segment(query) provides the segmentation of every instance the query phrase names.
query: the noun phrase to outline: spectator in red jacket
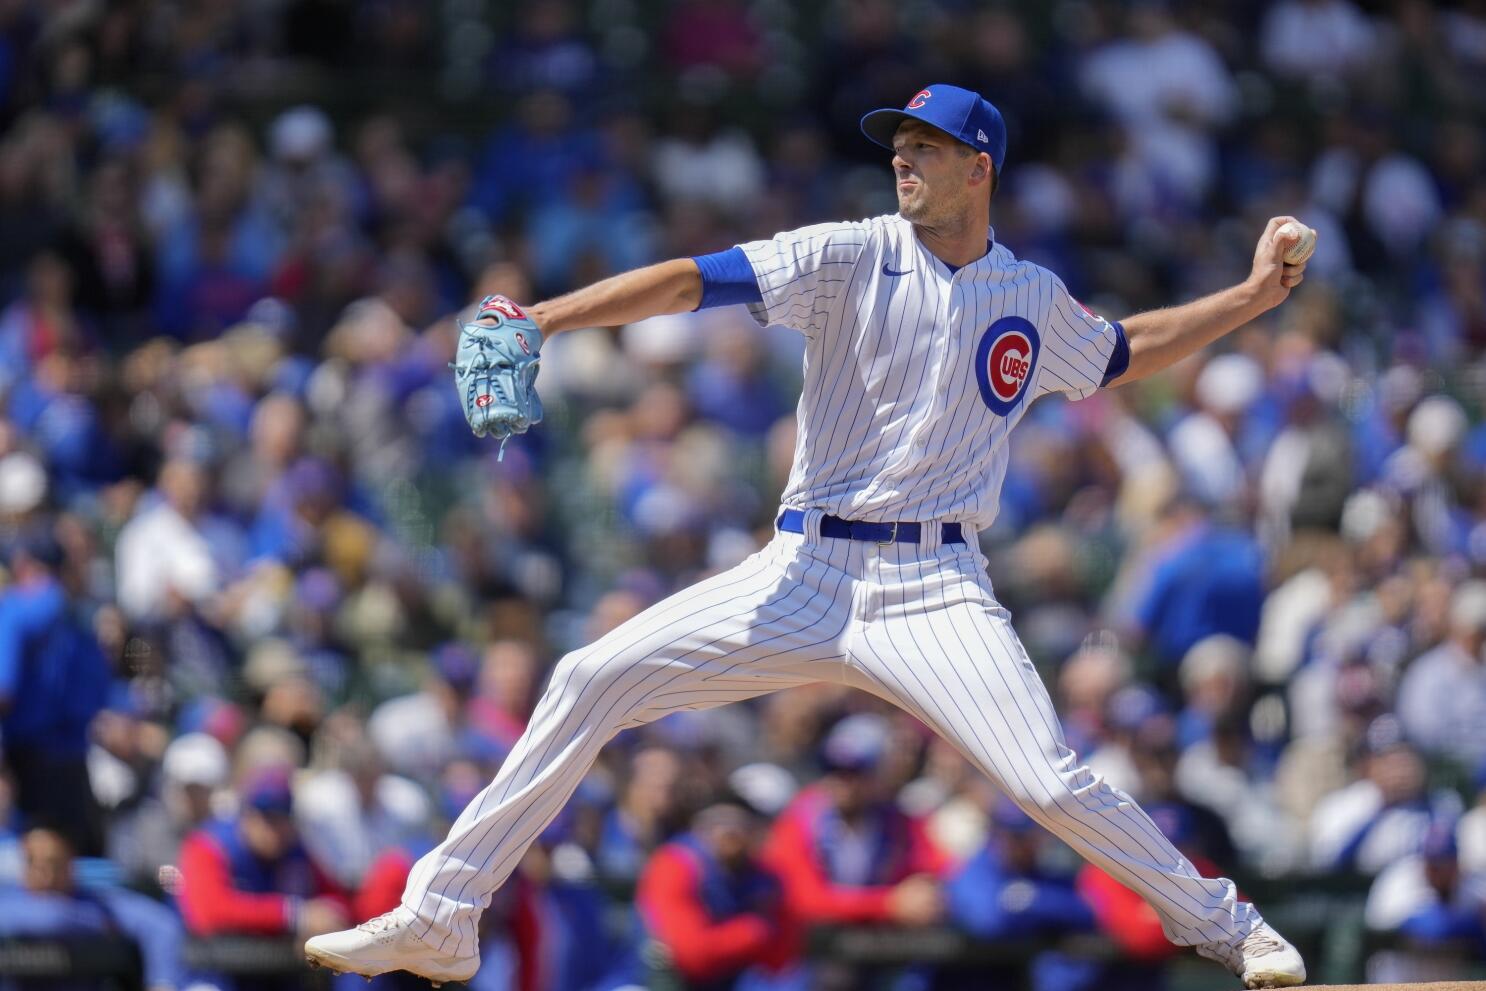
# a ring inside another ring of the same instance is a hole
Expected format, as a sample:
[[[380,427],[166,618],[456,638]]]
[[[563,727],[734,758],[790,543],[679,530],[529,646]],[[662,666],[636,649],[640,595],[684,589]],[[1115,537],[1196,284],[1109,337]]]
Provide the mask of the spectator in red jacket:
[[[780,879],[755,857],[756,826],[751,812],[739,804],[724,802],[706,807],[693,818],[691,830],[656,850],[638,880],[637,905],[647,930],[666,950],[687,991],[732,991],[749,971],[782,972],[798,957],[799,932],[789,916]]]
[[[234,817],[212,821],[188,836],[182,845],[180,905],[188,930],[199,935],[234,933],[266,935],[297,934],[300,938],[345,927],[349,922],[348,901],[305,854],[292,815],[292,794],[287,773],[273,768],[250,777],[241,796],[241,811]]]
[[[930,839],[922,822],[903,813],[890,799],[877,772],[890,738],[887,724],[877,715],[857,714],[840,721],[828,735],[821,755],[828,774],[816,785],[801,791],[777,820],[765,848],[764,859],[782,877],[792,911],[805,923],[892,923],[924,926],[942,918],[944,905],[939,877],[948,863]]]

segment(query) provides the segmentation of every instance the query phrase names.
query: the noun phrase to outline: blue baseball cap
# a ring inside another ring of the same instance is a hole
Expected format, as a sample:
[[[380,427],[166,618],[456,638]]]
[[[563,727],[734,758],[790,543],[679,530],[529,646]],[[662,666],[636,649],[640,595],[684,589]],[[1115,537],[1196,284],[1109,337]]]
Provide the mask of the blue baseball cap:
[[[464,692],[472,691],[477,681],[481,664],[480,659],[473,650],[461,643],[449,642],[436,647],[432,657],[434,669],[438,676],[457,691]]]
[[[1425,861],[1454,861],[1458,856],[1458,847],[1455,819],[1434,819],[1430,824],[1420,844],[1420,852]]]
[[[1005,123],[996,107],[973,91],[946,84],[933,84],[914,95],[902,110],[880,109],[868,113],[861,118],[861,130],[872,141],[892,151],[894,135],[899,125],[906,119],[920,120],[945,132],[978,151],[989,154],[997,174],[1001,173],[1007,143]]]
[[[821,754],[822,762],[828,771],[864,772],[874,770],[885,756],[890,740],[890,727],[882,717],[868,713],[859,713],[844,718],[834,726],[825,739]]]
[[[293,809],[293,795],[289,771],[283,768],[273,767],[260,770],[247,781],[242,797],[243,805],[263,813],[289,816]]]

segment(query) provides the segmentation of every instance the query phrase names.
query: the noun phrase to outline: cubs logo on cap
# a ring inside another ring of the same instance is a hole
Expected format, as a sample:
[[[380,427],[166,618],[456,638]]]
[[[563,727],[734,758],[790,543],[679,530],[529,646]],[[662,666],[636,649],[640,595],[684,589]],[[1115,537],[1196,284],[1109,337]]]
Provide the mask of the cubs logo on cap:
[[[1040,348],[1040,338],[1034,326],[1026,318],[1012,316],[999,319],[985,331],[977,348],[975,368],[979,389],[986,406],[998,415],[1006,416],[1023,396],[1033,375]]]
[[[920,120],[945,132],[976,150],[988,154],[997,173],[1001,172],[1005,157],[1007,141],[1004,120],[995,106],[975,92],[948,84],[936,83],[918,91],[901,110],[890,108],[875,110],[861,117],[862,132],[875,143],[892,150],[894,136],[899,125],[906,119]]]

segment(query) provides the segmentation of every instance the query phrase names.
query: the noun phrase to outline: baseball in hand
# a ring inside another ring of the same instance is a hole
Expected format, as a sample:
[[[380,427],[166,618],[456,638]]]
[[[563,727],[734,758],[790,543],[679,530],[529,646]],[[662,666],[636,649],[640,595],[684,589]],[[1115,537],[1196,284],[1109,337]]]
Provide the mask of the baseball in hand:
[[[1298,265],[1307,261],[1313,252],[1316,244],[1316,231],[1296,221],[1290,221],[1281,226],[1276,233],[1277,238],[1284,239],[1293,237],[1298,238],[1282,257],[1285,264]]]

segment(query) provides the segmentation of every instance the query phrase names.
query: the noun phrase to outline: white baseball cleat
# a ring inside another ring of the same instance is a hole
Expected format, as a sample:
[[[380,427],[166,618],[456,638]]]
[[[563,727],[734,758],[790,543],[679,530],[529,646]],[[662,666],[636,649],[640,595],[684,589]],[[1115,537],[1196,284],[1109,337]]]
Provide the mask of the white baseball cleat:
[[[1288,987],[1303,984],[1306,978],[1306,970],[1299,952],[1266,922],[1262,924],[1237,944],[1208,943],[1195,947],[1197,954],[1222,964],[1242,979],[1246,988],[1252,989]]]
[[[418,921],[410,911],[401,907],[369,920],[352,929],[311,937],[305,944],[306,956],[311,965],[322,966],[335,971],[371,977],[398,970],[402,970],[428,979],[436,987],[445,981],[464,982],[473,977],[480,964],[478,956],[458,957],[445,954],[416,935],[414,930]]]

